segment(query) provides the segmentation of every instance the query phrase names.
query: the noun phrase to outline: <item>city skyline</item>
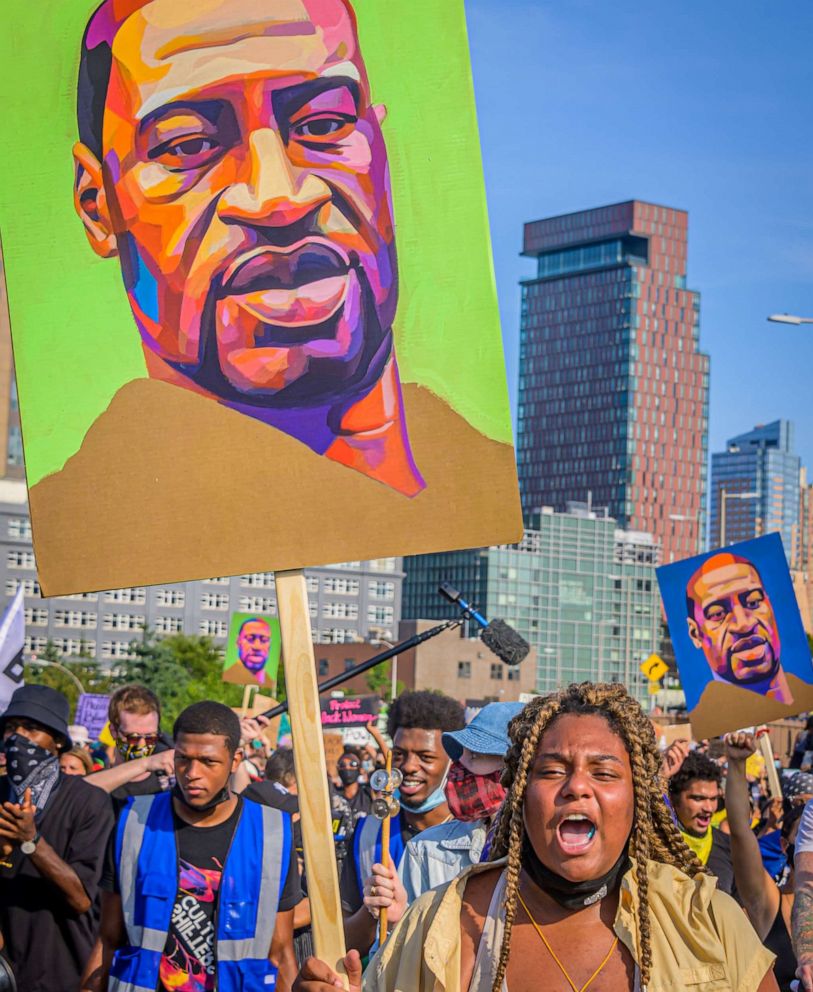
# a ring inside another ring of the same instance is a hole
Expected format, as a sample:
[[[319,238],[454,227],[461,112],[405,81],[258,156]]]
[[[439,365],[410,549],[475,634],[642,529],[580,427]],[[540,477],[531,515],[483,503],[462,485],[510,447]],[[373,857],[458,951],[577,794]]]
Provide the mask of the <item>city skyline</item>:
[[[767,314],[784,311],[813,316],[813,185],[810,181],[813,138],[801,123],[810,116],[811,93],[805,79],[813,8],[783,6],[782,15],[724,0],[712,7],[690,0],[677,14],[673,8],[642,9],[626,0],[609,6],[591,0],[562,6],[541,0],[508,0],[496,8],[482,0],[466,0],[497,279],[512,400],[516,404],[519,350],[520,280],[533,277],[534,262],[520,257],[522,225],[527,221],[635,198],[688,210],[692,240],[687,283],[703,295],[701,341],[711,356],[709,450],[722,450],[726,440],[753,424],[788,418],[797,424],[797,449],[804,463],[813,466],[813,412],[807,402],[806,371],[813,359],[813,330],[767,323]],[[754,355],[758,354],[761,374],[757,389],[752,379]]]

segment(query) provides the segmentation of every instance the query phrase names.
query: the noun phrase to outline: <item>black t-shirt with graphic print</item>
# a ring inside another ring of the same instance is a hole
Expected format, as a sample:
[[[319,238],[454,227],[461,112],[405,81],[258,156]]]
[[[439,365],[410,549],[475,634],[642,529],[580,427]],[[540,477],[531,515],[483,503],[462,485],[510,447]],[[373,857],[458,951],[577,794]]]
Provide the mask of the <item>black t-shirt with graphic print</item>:
[[[243,800],[239,800],[230,818],[217,826],[205,827],[189,825],[174,814],[179,862],[179,885],[173,909],[167,942],[161,960],[158,992],[213,992],[216,986],[215,915],[223,867],[238,822]],[[301,900],[301,894],[294,853],[292,844],[287,874],[278,909],[279,913],[290,910]],[[111,843],[101,887],[117,892],[115,866],[115,845]]]

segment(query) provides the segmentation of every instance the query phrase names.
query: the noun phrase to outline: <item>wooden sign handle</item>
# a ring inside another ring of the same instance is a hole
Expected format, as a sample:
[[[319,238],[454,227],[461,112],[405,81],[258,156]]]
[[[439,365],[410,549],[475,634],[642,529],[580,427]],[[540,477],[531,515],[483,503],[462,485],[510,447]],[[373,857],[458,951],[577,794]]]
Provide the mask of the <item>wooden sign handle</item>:
[[[391,818],[389,814],[384,819],[382,823],[381,840],[381,863],[386,869],[390,863],[390,856],[389,852],[390,846]],[[386,907],[381,907],[379,915],[379,944],[383,946],[387,938],[388,913]],[[392,753],[390,749],[386,750],[386,773],[389,778],[391,776],[392,764]]]
[[[346,952],[332,826],[332,819],[307,592],[306,579],[302,570],[275,572],[278,614],[281,628],[284,670],[291,723],[303,844],[315,950],[317,956],[342,977],[346,976],[343,961]]]
[[[757,733],[757,741],[758,747],[765,761],[769,788],[772,797],[777,798],[781,798],[783,794],[775,764],[774,754],[772,748],[769,732],[766,729]]]

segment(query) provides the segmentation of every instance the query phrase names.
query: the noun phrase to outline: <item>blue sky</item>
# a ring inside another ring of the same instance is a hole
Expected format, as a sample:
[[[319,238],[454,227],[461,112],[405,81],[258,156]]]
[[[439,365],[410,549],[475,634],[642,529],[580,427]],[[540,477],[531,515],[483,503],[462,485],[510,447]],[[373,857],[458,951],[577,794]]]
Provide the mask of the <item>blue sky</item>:
[[[685,0],[647,5],[623,0],[466,0],[496,271],[512,400],[516,391],[519,296],[518,280],[533,273],[532,261],[519,257],[523,221],[636,197],[689,210],[689,287],[702,293],[701,345],[711,356],[710,451],[719,450],[728,437],[782,416],[796,422],[796,447],[813,474],[813,330],[766,323],[767,313],[813,313],[813,4],[780,0],[773,4],[748,0]]]

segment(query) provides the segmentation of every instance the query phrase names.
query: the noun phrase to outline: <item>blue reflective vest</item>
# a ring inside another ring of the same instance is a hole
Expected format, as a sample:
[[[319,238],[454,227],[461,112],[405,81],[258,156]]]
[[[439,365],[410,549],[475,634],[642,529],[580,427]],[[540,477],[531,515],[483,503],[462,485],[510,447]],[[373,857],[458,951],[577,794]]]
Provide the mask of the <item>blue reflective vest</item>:
[[[381,849],[382,821],[370,814],[357,823],[354,838],[354,859],[359,893],[363,897],[364,883],[372,873],[372,868],[375,863],[381,863]],[[401,819],[399,814],[391,818],[389,850],[391,863],[398,869],[405,851],[405,847],[401,833]]]
[[[215,916],[217,976],[217,992],[266,992],[275,988],[277,971],[268,959],[279,900],[287,875],[291,846],[290,818],[279,810],[244,799],[238,823],[223,867]],[[158,988],[160,963],[166,943],[179,884],[178,851],[170,793],[133,797],[119,819],[115,841],[116,866],[128,944],[116,952],[111,966],[109,992],[154,992]]]

